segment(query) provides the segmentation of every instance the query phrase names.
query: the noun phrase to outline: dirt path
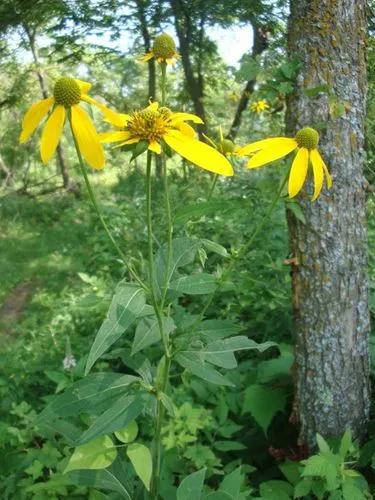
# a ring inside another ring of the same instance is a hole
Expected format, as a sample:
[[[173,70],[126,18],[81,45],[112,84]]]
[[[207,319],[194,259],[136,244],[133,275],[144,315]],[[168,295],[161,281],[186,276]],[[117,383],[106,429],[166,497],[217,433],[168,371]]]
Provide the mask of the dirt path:
[[[0,334],[10,335],[22,314],[24,309],[30,298],[33,289],[33,285],[32,281],[25,281],[20,283],[9,293],[4,302],[0,307]]]

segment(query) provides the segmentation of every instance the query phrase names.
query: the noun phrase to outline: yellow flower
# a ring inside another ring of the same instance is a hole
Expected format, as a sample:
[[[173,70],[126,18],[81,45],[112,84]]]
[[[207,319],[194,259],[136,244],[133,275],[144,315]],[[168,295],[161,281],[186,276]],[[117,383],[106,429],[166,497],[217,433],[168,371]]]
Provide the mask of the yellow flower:
[[[40,151],[43,163],[47,163],[53,155],[59,143],[62,133],[67,113],[70,114],[73,133],[81,153],[91,167],[98,169],[104,168],[105,161],[104,152],[94,125],[85,110],[78,105],[81,100],[96,106],[108,116],[115,113],[87,95],[91,87],[90,83],[68,77],[62,77],[55,84],[53,96],[42,100],[32,105],[25,115],[22,124],[22,129],[19,139],[20,143],[25,143],[52,108],[52,112],[46,122],[41,136]]]
[[[111,114],[106,116],[107,121],[119,128],[119,130],[100,134],[100,138],[103,143],[114,142],[121,142],[118,147],[125,145],[135,144],[141,141],[145,141],[148,149],[160,155],[162,149],[160,145],[164,143],[190,162],[205,169],[218,174],[229,176],[233,176],[233,169],[229,161],[221,154],[210,146],[196,139],[194,129],[185,121],[191,121],[195,123],[202,123],[201,119],[196,115],[180,112],[174,113],[165,107],[159,107],[158,103],[154,102],[141,111],[136,111],[131,114]]]
[[[174,64],[175,61],[180,57],[176,49],[175,43],[172,37],[166,33],[162,33],[161,35],[156,36],[153,45],[152,50],[140,58],[141,61],[145,62],[153,58],[155,58],[158,63]]]
[[[312,165],[314,180],[314,190],[312,202],[318,197],[322,189],[325,175],[327,188],[332,188],[332,180],[327,168],[317,148],[319,140],[319,134],[314,128],[306,127],[298,131],[295,138],[288,138],[280,137],[265,139],[246,145],[238,150],[237,154],[241,156],[253,155],[248,162],[248,168],[257,168],[288,155],[291,152],[297,149],[297,153],[291,167],[288,184],[288,191],[291,198],[297,195],[300,191],[306,179],[309,164],[309,160]]]
[[[260,100],[255,102],[254,102],[250,105],[250,109],[255,112],[258,113],[260,113],[264,111],[265,110],[269,109],[270,106],[268,104],[266,100]]]

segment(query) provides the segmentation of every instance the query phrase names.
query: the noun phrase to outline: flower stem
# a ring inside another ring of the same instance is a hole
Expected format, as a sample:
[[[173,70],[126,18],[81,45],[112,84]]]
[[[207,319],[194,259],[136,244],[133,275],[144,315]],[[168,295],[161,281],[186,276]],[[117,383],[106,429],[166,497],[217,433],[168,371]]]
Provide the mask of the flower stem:
[[[165,106],[166,100],[166,74],[167,64],[164,62],[163,61],[160,65],[161,69],[161,106]]]
[[[213,181],[208,195],[207,200],[208,201],[210,200],[215,189],[218,179],[219,175],[218,174],[214,174]]]
[[[83,176],[90,200],[107,235],[112,244],[116,250],[132,278],[143,288],[146,289],[147,287],[139,277],[136,272],[129,263],[127,263],[125,254],[124,254],[114,238],[105,221],[93,190],[89,180],[78,144],[74,134],[70,115],[69,117],[69,121],[72,133],[74,143],[77,155],[79,162],[80,169]]]
[[[164,184],[165,198],[165,207],[167,223],[167,242],[166,269],[160,302],[160,306],[156,304],[156,299],[154,294],[154,307],[156,307],[161,318],[159,325],[160,332],[164,348],[164,363],[162,376],[157,388],[157,405],[156,410],[155,433],[153,448],[153,467],[151,483],[151,499],[158,500],[159,496],[161,465],[162,446],[161,439],[165,410],[161,398],[161,393],[165,393],[169,380],[169,375],[171,363],[171,357],[168,340],[168,337],[164,331],[164,327],[161,315],[164,309],[170,278],[170,271],[173,247],[173,230],[169,191],[167,170],[165,157],[163,154],[162,159],[162,172]],[[165,106],[166,100],[166,63],[161,63],[161,106]],[[151,208],[148,204],[147,215],[149,231],[149,242],[151,234]],[[151,195],[150,186],[150,169],[148,160],[147,174],[148,182],[148,198],[150,199]],[[152,249],[149,248],[149,254]]]
[[[211,294],[208,298],[201,312],[191,328],[192,329],[196,327],[203,319],[206,312],[213,300],[215,295],[221,288],[232,271],[236,263],[247,253],[256,237],[270,219],[276,207],[288,179],[290,169],[288,169],[287,173],[280,186],[269,208],[251,234],[247,242],[242,245],[237,253],[233,255],[231,261],[219,280],[217,288]]]

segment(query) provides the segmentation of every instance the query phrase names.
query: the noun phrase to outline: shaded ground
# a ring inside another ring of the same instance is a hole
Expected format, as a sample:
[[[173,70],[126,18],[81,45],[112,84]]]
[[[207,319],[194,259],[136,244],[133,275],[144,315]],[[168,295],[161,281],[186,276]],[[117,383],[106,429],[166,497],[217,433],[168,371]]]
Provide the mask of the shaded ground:
[[[6,298],[0,309],[0,334],[10,335],[22,314],[31,296],[34,285],[32,281],[24,281],[17,285]]]

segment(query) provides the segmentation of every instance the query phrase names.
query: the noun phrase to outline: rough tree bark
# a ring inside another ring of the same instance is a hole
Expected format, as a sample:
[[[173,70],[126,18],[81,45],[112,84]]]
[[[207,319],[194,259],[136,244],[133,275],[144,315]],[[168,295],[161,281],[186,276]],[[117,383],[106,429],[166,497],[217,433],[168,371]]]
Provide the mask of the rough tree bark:
[[[40,70],[40,66],[39,61],[38,54],[35,41],[35,34],[26,24],[22,24],[27,37],[35,66],[35,72],[37,76],[43,99],[47,99],[48,95],[43,75]],[[61,146],[59,143],[56,150],[57,154],[57,159],[63,181],[63,185],[66,190],[73,192],[77,194],[79,190],[78,185],[72,182],[71,182],[67,166],[66,165]]]
[[[364,438],[369,415],[369,323],[365,209],[365,181],[363,175],[366,80],[365,38],[366,32],[366,0],[291,0],[291,10],[288,41],[290,54],[299,57],[302,63],[298,78],[296,91],[289,99],[287,117],[287,133],[292,136],[300,127],[326,125],[320,132],[321,136],[319,147],[333,176],[333,188],[312,204],[307,193],[303,194],[300,200],[307,224],[300,223],[288,213],[291,249],[296,261],[292,274],[296,337],[296,411],[300,424],[300,441],[314,447],[316,431],[324,436],[340,436],[349,426],[356,438]],[[322,92],[313,98],[305,96],[304,89],[326,84],[329,86],[336,99],[345,106],[345,111],[339,118],[332,116],[327,93]]]
[[[247,82],[239,100],[235,115],[229,131],[227,135],[228,138],[234,141],[238,133],[242,120],[242,114],[248,105],[250,96],[254,90],[256,78],[252,78]],[[267,47],[268,42],[267,37],[267,31],[263,30],[254,20],[252,24],[254,40],[253,42],[252,55],[254,59],[262,53]]]
[[[203,100],[204,94],[204,85],[202,72],[199,70],[196,77],[191,60],[190,51],[190,45],[192,42],[193,31],[192,21],[189,12],[189,5],[185,4],[184,0],[170,0],[170,3],[174,17],[175,27],[177,33],[182,64],[186,80],[187,88],[193,103],[195,113],[206,123],[204,104]],[[200,135],[207,132],[206,125],[200,125],[197,127]],[[202,34],[203,26],[200,22],[200,29]],[[199,62],[198,69],[201,67]]]

